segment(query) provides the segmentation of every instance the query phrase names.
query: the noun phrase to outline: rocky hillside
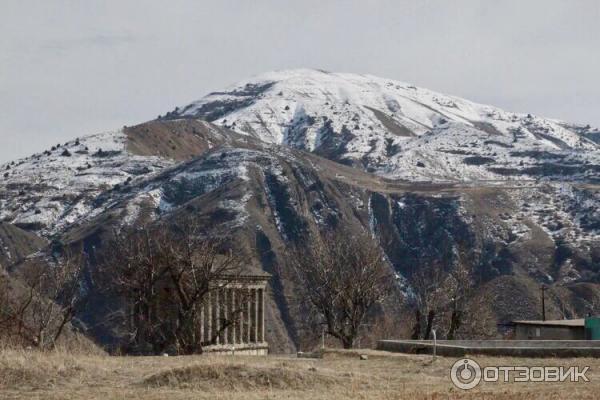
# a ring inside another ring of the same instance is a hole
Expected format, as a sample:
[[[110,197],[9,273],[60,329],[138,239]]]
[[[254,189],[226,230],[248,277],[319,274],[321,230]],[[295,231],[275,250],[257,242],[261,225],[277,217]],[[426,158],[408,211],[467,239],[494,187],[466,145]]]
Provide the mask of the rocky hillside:
[[[137,127],[125,128],[117,131],[82,137],[63,144],[58,144],[41,153],[2,165],[3,176],[0,180],[0,220],[48,236],[58,233],[72,224],[99,214],[112,204],[104,200],[127,191],[129,186],[146,180],[166,168],[200,154],[211,148],[234,140],[237,136],[229,132],[225,134],[221,128],[195,119],[178,124],[176,130],[165,128],[165,123],[151,122]]]
[[[248,262],[272,274],[269,297],[267,338],[275,351],[294,351],[300,343],[292,292],[293,279],[285,267],[285,248],[307,233],[338,225],[370,231],[379,241],[410,296],[410,277],[419,269],[435,264],[447,271],[463,263],[474,268],[478,288],[473,294],[474,316],[486,309],[493,318],[486,322],[489,329],[515,318],[538,318],[540,284],[551,286],[547,301],[549,318],[573,317],[599,311],[600,231],[600,187],[597,183],[598,151],[592,129],[503,111],[380,78],[309,71],[293,71],[265,75],[175,111],[158,120],[104,134],[81,137],[28,158],[2,165],[5,175],[0,181],[0,243],[4,249],[0,263],[13,271],[34,254],[42,259],[52,244],[82,242],[90,252],[111,251],[103,247],[113,228],[180,216],[201,221],[208,234],[228,236]],[[81,320],[105,344],[119,339],[114,327],[101,323],[109,311],[100,293]]]

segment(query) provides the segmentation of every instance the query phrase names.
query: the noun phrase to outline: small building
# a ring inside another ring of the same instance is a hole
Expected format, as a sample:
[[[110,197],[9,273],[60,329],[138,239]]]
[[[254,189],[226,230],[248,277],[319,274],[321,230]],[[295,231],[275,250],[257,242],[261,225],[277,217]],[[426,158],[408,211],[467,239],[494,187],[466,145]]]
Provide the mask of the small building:
[[[586,340],[600,340],[600,317],[590,317],[585,318],[585,332]]]
[[[270,275],[261,272],[241,275],[235,280],[209,293],[201,311],[200,334],[204,341],[210,341],[214,337],[214,343],[203,347],[204,352],[227,354],[268,355],[268,344],[265,338],[265,289]]]
[[[265,336],[266,312],[266,291],[270,274],[246,265],[244,269],[239,275],[211,279],[208,289],[195,309],[196,313],[192,323],[195,337],[200,343],[203,352],[214,354],[266,355],[269,351],[269,346]],[[176,324],[178,308],[169,302],[173,289],[168,286],[169,282],[159,288],[158,299],[163,300],[149,308],[150,319],[161,322],[167,331],[174,328],[171,324]],[[144,317],[137,305],[131,306],[127,313],[130,333],[138,331],[140,325],[145,323]],[[139,354],[148,354],[149,350],[145,346]],[[171,351],[176,354],[175,349],[166,349]]]
[[[585,319],[581,319],[561,320],[521,320],[513,321],[515,329],[515,340],[586,340]]]

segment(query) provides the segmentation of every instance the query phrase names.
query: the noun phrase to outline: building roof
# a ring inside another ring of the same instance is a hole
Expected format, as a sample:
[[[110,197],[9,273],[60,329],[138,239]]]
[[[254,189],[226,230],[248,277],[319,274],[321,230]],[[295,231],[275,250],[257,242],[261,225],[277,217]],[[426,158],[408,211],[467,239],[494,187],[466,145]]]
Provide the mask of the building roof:
[[[544,321],[540,320],[518,320],[512,322],[515,324],[533,325],[552,326],[558,326],[581,327],[585,327],[585,319],[581,319],[559,320],[548,320]]]

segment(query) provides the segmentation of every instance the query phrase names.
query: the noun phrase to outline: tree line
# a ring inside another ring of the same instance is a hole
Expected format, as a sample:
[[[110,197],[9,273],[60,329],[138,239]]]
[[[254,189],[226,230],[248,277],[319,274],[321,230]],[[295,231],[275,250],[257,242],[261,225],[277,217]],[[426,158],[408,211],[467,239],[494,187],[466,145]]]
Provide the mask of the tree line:
[[[33,264],[21,270],[18,281],[0,274],[0,337],[25,345],[48,349],[54,347],[62,335],[73,327],[75,318],[88,304],[89,288],[84,285],[84,274],[88,274],[96,290],[111,299],[116,308],[115,313],[124,330],[122,348],[125,353],[154,354],[166,351],[177,354],[201,353],[204,347],[215,343],[225,329],[239,322],[245,300],[240,298],[238,310],[234,306],[227,315],[219,315],[219,329],[213,329],[209,337],[200,332],[202,309],[210,293],[222,290],[233,283],[239,286],[245,259],[224,241],[205,237],[198,225],[186,220],[167,223],[150,224],[113,233],[100,257],[91,268],[88,255],[80,248],[63,250],[49,265]],[[297,246],[290,245],[283,254],[282,268],[287,268],[293,281],[295,303],[301,320],[298,324],[317,333],[324,332],[346,348],[355,347],[363,331],[375,331],[383,319],[394,319],[397,326],[411,326],[412,339],[429,339],[434,326],[438,328],[438,337],[453,339],[470,319],[466,317],[468,301],[473,292],[472,272],[461,263],[448,272],[434,262],[404,278],[396,274],[376,239],[366,232],[355,232],[340,229],[308,236]],[[400,306],[413,310],[413,319],[397,313]]]
[[[358,338],[366,332],[394,337],[408,336],[412,339],[432,339],[432,330],[436,329],[438,338],[455,339],[462,331],[469,335],[480,329],[475,318],[469,313],[470,307],[469,301],[475,292],[472,270],[467,263],[458,262],[449,269],[444,269],[441,263],[433,261],[405,276],[400,276],[386,257],[377,239],[366,232],[352,232],[342,229],[313,236],[302,241],[311,245],[293,247],[286,253],[286,261],[295,275],[297,299],[304,329],[314,332],[323,332],[339,341],[344,348],[356,347]],[[412,310],[412,317],[405,311]]]

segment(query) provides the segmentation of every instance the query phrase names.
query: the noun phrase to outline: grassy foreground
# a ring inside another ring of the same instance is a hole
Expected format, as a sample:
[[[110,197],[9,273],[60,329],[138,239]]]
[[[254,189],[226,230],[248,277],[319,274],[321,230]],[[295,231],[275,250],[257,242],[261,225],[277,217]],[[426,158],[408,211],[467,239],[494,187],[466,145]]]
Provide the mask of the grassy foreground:
[[[476,389],[465,391],[454,388],[449,377],[450,369],[456,358],[438,358],[434,363],[429,356],[413,356],[371,351],[330,351],[320,360],[272,356],[264,357],[216,356],[158,357],[115,357],[100,355],[75,355],[59,351],[47,353],[18,350],[1,350],[0,355],[0,399],[145,399],[312,399],[451,399],[455,398],[524,399],[597,398],[600,388],[600,359],[532,359],[472,357],[482,365],[590,365],[589,383],[482,383]],[[361,360],[358,354],[368,354],[368,360]]]

